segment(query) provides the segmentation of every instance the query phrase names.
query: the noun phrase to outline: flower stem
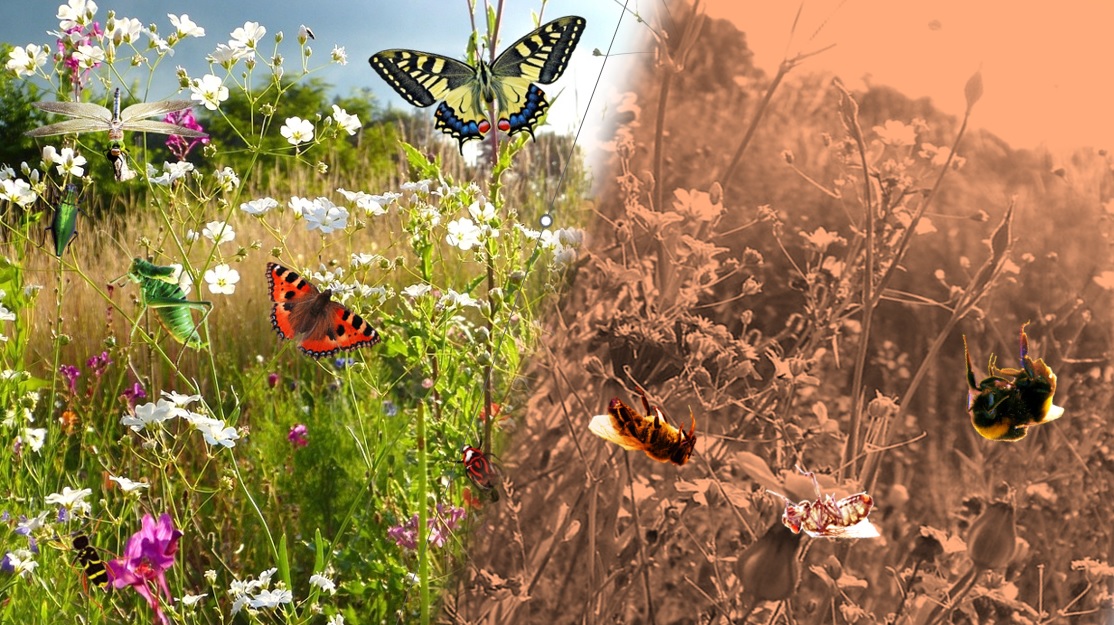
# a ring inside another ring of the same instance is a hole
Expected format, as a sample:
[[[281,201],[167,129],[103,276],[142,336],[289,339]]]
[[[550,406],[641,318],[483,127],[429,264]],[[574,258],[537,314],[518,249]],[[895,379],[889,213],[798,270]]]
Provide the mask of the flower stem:
[[[428,546],[427,478],[427,454],[425,434],[425,403],[419,403],[416,430],[416,443],[418,455],[418,493],[419,497],[418,516],[418,553],[419,565],[420,621],[422,625],[429,625]]]

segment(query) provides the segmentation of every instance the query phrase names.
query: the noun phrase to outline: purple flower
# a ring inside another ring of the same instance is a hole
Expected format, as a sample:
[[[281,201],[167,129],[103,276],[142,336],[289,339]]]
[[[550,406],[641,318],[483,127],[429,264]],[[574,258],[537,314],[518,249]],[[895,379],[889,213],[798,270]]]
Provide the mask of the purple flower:
[[[119,589],[131,586],[145,599],[163,625],[168,625],[169,621],[161,609],[158,594],[159,589],[169,603],[174,600],[165,578],[165,571],[173,566],[181,531],[175,528],[170,515],[163,513],[157,522],[149,513],[143,516],[141,529],[129,539],[124,556],[105,563],[114,588]]]
[[[178,135],[170,135],[166,141],[166,145],[179,161],[185,160],[188,153],[196,146],[208,144],[210,140],[206,137],[197,137],[188,139]],[[194,116],[191,107],[177,111],[171,112],[164,117],[163,121],[189,129],[203,132],[204,128],[199,124]]]
[[[356,362],[354,358],[348,357],[341,357],[335,359],[334,364],[337,369],[343,369],[350,366]]]
[[[143,387],[139,382],[135,382],[131,387],[125,390],[122,394],[122,396],[128,404],[130,411],[134,412],[135,407],[139,400],[146,399],[147,396]]]
[[[102,351],[102,353],[91,357],[87,360],[86,364],[94,376],[98,378],[102,376],[108,365],[112,364],[113,362],[106,351]]]
[[[383,407],[384,416],[391,417],[398,415],[398,407],[394,402],[389,400],[385,400],[382,405]]]
[[[77,379],[80,375],[80,370],[74,365],[63,364],[59,368],[59,372],[66,380],[68,388],[71,394],[77,395],[76,382]]]
[[[306,447],[309,443],[308,439],[306,438],[308,431],[307,427],[303,424],[297,424],[290,429],[287,439],[296,447]]]
[[[267,378],[267,381],[270,388],[275,388],[280,378],[280,376],[276,373],[270,373]]]
[[[450,506],[446,509],[442,504],[437,504],[437,513],[426,521],[429,529],[427,541],[441,548],[447,540],[448,534],[457,528],[465,515],[465,509]],[[414,514],[405,524],[389,528],[387,532],[388,536],[400,546],[408,550],[415,550],[417,546],[417,539],[418,515]]]

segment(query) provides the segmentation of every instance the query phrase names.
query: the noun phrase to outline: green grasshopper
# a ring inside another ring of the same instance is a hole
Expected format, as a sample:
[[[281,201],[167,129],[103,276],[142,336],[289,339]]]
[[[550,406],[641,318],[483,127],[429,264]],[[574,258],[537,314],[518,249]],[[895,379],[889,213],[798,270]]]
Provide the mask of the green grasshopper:
[[[212,306],[211,302],[188,300],[177,281],[179,268],[172,266],[160,266],[135,257],[127,276],[140,285],[143,305],[154,310],[159,321],[173,338],[186,346],[199,349],[205,346],[198,332],[198,326],[208,314]],[[192,308],[205,310],[201,322],[195,323],[191,312]]]
[[[69,245],[77,235],[77,215],[80,210],[78,204],[79,190],[75,184],[70,183],[66,185],[58,204],[54,209],[54,214],[51,225],[47,229],[51,231],[55,246],[56,254],[60,259]]]

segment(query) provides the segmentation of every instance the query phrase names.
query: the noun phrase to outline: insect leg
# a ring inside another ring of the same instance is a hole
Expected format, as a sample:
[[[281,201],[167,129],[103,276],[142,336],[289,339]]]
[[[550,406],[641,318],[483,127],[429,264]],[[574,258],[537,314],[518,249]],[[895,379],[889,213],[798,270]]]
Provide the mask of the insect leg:
[[[970,388],[978,390],[978,386],[974,374],[971,360],[969,353],[965,335],[963,335],[963,340],[967,371],[967,378]]]

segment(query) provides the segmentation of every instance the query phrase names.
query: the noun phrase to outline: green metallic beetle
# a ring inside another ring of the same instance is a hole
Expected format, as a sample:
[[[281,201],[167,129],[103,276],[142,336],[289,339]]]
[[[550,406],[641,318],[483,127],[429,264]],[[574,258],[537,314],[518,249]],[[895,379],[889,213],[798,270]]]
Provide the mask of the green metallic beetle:
[[[51,225],[46,229],[51,231],[57,257],[61,258],[69,244],[77,236],[77,216],[80,211],[78,204],[79,190],[75,184],[69,182],[63,191],[57,205],[54,209],[54,214]]]
[[[195,323],[191,312],[192,308],[206,310],[202,322],[213,304],[207,301],[188,300],[177,280],[181,269],[173,265],[162,267],[135,257],[127,276],[140,285],[143,305],[154,310],[157,318],[171,336],[180,343],[192,348],[199,349],[205,346],[198,332],[199,322]]]
[[[963,337],[967,369],[967,379],[970,389],[968,393],[968,410],[971,416],[973,426],[980,435],[990,440],[1017,441],[1025,437],[1029,427],[1058,419],[1064,414],[1064,408],[1053,404],[1057,378],[1049,366],[1041,359],[1034,360],[1028,356],[1028,341],[1025,329],[1027,323],[1021,326],[1020,339],[1020,369],[1000,369],[996,367],[996,359],[992,354],[988,366],[988,377],[976,384],[965,336]]]

